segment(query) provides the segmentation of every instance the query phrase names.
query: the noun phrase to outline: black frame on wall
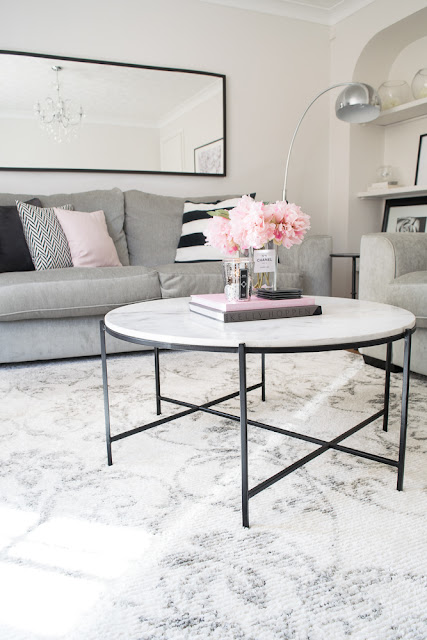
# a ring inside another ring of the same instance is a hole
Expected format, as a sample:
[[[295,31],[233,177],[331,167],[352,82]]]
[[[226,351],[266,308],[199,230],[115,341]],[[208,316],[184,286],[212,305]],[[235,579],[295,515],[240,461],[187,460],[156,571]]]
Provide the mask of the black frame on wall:
[[[213,72],[168,67],[153,66],[131,63],[81,58],[57,55],[7,50],[0,50],[0,55],[4,54],[46,59],[54,61],[62,61],[77,62],[101,65],[156,71],[162,71],[183,73],[216,77],[221,80],[222,86],[222,107],[223,129],[223,172],[219,173],[206,173],[186,172],[151,170],[129,169],[108,169],[86,168],[42,167],[14,167],[0,166],[0,170],[15,171],[38,171],[110,173],[178,175],[211,177],[222,177],[226,176],[226,141],[227,137],[226,124],[226,75]]]
[[[382,227],[381,232],[410,232],[427,233],[427,196],[419,196],[408,198],[392,199],[386,200],[385,205]],[[418,212],[415,208],[419,208]],[[401,217],[398,217],[399,213]]]
[[[427,134],[422,134],[420,137],[418,151],[416,173],[415,178],[415,185],[420,185],[427,184]]]

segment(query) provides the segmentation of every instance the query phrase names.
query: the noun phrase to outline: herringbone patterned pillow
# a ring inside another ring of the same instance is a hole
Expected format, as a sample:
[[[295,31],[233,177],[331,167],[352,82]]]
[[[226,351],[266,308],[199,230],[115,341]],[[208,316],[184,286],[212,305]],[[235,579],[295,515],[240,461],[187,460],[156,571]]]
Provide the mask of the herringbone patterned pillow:
[[[70,250],[67,239],[59,222],[54,212],[54,208],[40,208],[20,201],[16,201],[18,211],[22,224],[26,241],[36,270],[41,270],[72,267],[73,265]],[[73,205],[66,205],[59,207],[68,210],[73,210]]]

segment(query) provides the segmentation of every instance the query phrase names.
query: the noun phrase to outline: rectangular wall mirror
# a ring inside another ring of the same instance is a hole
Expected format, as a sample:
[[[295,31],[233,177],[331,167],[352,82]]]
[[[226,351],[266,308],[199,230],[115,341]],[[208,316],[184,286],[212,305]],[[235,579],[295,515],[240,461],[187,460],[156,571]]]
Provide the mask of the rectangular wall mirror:
[[[119,63],[7,51],[2,50],[0,56],[0,168],[10,170],[90,171],[136,173],[163,173],[193,175],[226,175],[225,76],[220,74]]]

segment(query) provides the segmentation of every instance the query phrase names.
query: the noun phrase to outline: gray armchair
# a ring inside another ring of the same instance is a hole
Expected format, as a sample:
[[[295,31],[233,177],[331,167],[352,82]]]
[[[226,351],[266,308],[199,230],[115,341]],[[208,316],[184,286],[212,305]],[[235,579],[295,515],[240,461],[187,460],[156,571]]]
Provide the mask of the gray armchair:
[[[427,376],[427,233],[376,233],[363,236],[361,242],[359,280],[359,299],[381,302],[404,308],[412,312],[416,317],[417,328],[412,341],[411,370]],[[385,362],[385,346],[360,349],[368,363],[372,359]],[[403,340],[393,344],[393,364],[403,366]]]

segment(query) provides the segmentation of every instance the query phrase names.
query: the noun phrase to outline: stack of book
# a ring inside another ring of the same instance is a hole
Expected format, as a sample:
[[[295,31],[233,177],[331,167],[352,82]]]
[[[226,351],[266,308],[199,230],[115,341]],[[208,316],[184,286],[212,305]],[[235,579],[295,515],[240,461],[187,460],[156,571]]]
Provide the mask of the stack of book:
[[[299,298],[281,299],[264,299],[253,297],[249,301],[235,302],[229,302],[224,294],[208,294],[204,295],[192,295],[188,306],[192,312],[226,323],[298,317],[322,314],[321,306],[316,303],[314,297],[304,296]]]

